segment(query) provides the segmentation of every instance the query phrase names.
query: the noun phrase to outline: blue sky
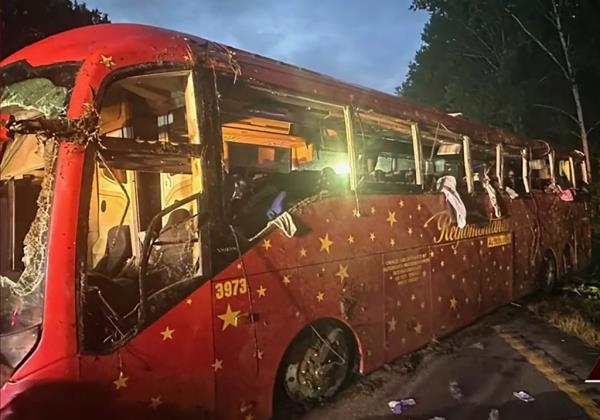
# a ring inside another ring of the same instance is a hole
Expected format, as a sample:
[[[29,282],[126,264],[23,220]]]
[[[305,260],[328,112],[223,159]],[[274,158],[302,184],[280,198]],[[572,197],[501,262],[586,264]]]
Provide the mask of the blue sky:
[[[408,65],[421,43],[420,36],[424,24],[428,17],[426,13],[409,11],[409,0],[270,0],[85,0],[89,8],[96,8],[108,14],[111,21],[143,23],[174,29],[233,46],[330,75],[343,80],[391,93],[404,80]]]

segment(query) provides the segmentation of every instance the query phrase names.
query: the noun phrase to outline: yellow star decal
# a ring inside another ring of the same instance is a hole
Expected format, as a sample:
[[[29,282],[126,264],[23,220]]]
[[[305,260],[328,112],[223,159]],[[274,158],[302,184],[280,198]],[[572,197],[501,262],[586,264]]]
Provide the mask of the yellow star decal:
[[[123,376],[123,372],[121,372],[120,371],[119,376],[115,381],[114,379],[113,383],[115,386],[116,390],[118,390],[122,388],[127,388],[127,382],[129,378],[125,376]]]
[[[322,302],[324,299],[324,293],[322,292],[318,292],[316,296],[316,300],[319,302]]]
[[[286,274],[286,275],[283,276],[282,281],[284,285],[289,285],[291,282],[290,276]]]
[[[417,207],[417,211],[421,211],[422,208],[420,204],[418,204]]]
[[[396,217],[396,213],[394,210],[393,212],[388,210],[388,216],[386,220],[390,225],[391,228],[395,222],[396,224],[397,222]]]
[[[445,266],[445,261],[443,260],[441,261],[440,262],[440,266],[443,267]]]
[[[186,303],[187,305],[191,305],[192,304],[192,300],[193,299],[190,298],[186,299]]]
[[[391,319],[387,321],[388,327],[388,332],[392,332],[396,331],[396,326],[397,322],[394,316]]]
[[[256,357],[260,360],[262,360],[264,353],[264,351],[263,351],[259,349],[258,349],[256,353],[255,354]]]
[[[356,208],[354,208],[353,211],[353,217],[358,218],[360,217],[360,211]]]
[[[307,250],[305,248],[301,248],[299,252],[300,253],[300,257],[306,257],[307,255]]]
[[[101,55],[100,61],[99,62],[109,69],[113,69],[111,68],[114,67],[115,63],[112,57],[113,56],[109,56]]]
[[[215,372],[216,372],[221,369],[223,369],[223,360],[219,359],[215,359],[214,363],[211,366]]]
[[[265,239],[261,245],[264,249],[266,251],[267,251],[272,247],[270,239]]]
[[[371,207],[370,210],[370,211],[372,215],[376,213],[376,211],[375,207]]]
[[[371,241],[374,241],[376,238],[376,236],[374,232],[371,232],[369,235]]]
[[[170,329],[169,326],[166,326],[165,330],[159,333],[162,335],[162,340],[165,341],[168,339],[173,339],[173,334],[175,331],[174,329]]]
[[[411,227],[409,227],[408,230],[408,234],[411,235],[412,235],[413,231]]]
[[[347,239],[347,240],[349,244],[353,244],[355,241],[354,237],[351,235],[349,235]]]
[[[237,327],[237,319],[241,311],[232,311],[231,307],[228,303],[226,312],[224,314],[218,315],[219,320],[220,319],[224,321],[223,322],[222,331],[223,331],[231,325],[232,326]]]
[[[399,205],[402,209],[404,206],[405,205],[403,200],[402,199],[399,203]]]
[[[345,278],[349,278],[348,269],[348,265],[341,265],[340,263],[337,273],[335,274],[338,278],[339,276],[340,281],[343,282]]]
[[[450,308],[454,310],[458,309],[457,308],[457,301],[455,297],[453,295],[450,300]]]
[[[327,234],[322,238],[319,237],[319,239],[321,243],[320,251],[326,251],[329,255],[330,251],[330,247],[331,247],[333,243],[329,238],[328,234]]]
[[[262,285],[260,285],[259,289],[256,290],[258,295],[258,297],[265,297],[267,289]]]
[[[389,242],[389,245],[393,247],[393,245],[394,247],[396,243],[394,238],[391,238]]]
[[[416,299],[416,298],[415,294],[411,294],[411,301],[415,301]]]
[[[163,404],[160,394],[156,397],[151,397],[151,400],[149,406],[150,408],[155,409],[159,407],[159,406]]]
[[[417,334],[421,334],[422,332],[422,326],[421,324],[417,322],[417,323],[414,328],[414,330]]]

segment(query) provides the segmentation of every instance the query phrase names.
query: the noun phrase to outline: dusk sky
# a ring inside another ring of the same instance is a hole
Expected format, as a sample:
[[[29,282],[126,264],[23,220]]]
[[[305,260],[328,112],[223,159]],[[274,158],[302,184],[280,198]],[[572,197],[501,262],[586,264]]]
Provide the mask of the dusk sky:
[[[423,12],[413,12],[408,9],[410,0],[379,0],[375,1],[343,0],[179,0],[170,2],[162,0],[86,0],[88,8],[96,8],[108,14],[112,22],[135,22],[170,28],[226,44],[330,75],[343,80],[391,93],[404,80],[408,65],[421,43],[420,34],[428,16]]]

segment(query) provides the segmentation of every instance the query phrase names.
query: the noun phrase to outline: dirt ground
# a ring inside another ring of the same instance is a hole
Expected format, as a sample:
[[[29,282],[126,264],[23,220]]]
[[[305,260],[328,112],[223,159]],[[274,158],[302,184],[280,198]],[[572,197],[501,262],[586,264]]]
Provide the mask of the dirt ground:
[[[508,305],[474,324],[420,351],[402,358],[391,364],[356,381],[332,400],[314,408],[301,418],[305,420],[330,419],[356,420],[395,419],[480,419],[485,420],[528,419],[575,419],[600,418],[600,384],[588,384],[584,382],[594,362],[600,355],[600,349],[587,345],[577,338],[567,335],[535,316],[523,306]],[[400,415],[391,412],[388,401],[414,398],[417,404]],[[525,403],[512,394],[524,390],[536,400]]]

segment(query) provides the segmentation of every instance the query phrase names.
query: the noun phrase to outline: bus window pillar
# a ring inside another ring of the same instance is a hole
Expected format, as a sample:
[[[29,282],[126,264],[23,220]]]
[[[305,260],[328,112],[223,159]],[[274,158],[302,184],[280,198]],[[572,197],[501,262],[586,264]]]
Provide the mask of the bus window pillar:
[[[357,191],[358,181],[357,160],[354,137],[353,119],[351,106],[344,106],[343,108],[346,136],[348,155],[350,171],[350,189],[353,191]]]
[[[588,169],[587,171],[587,166],[585,161],[582,161],[580,164],[581,169],[582,173],[582,179],[585,184],[589,184],[590,183]]]
[[[550,170],[550,173],[551,183],[553,186],[556,185],[555,163],[555,152],[556,151],[552,150],[548,153],[548,162]]]
[[[418,124],[414,123],[411,123],[411,131],[415,164],[415,176],[416,184],[423,186],[423,168],[422,145],[420,131]]]
[[[499,143],[496,146],[496,177],[500,188],[504,188],[504,162],[503,145]]]
[[[522,176],[524,187],[526,193],[530,193],[529,170],[528,148],[523,148],[521,152],[522,158]]]
[[[470,145],[470,140],[468,136],[463,136],[464,162],[466,180],[468,193],[470,194],[474,192],[474,183],[472,167],[472,163]]]
[[[572,186],[574,189],[577,188],[577,180],[575,164],[574,159],[573,157],[569,157],[569,163],[570,173],[572,174],[571,179]]]

